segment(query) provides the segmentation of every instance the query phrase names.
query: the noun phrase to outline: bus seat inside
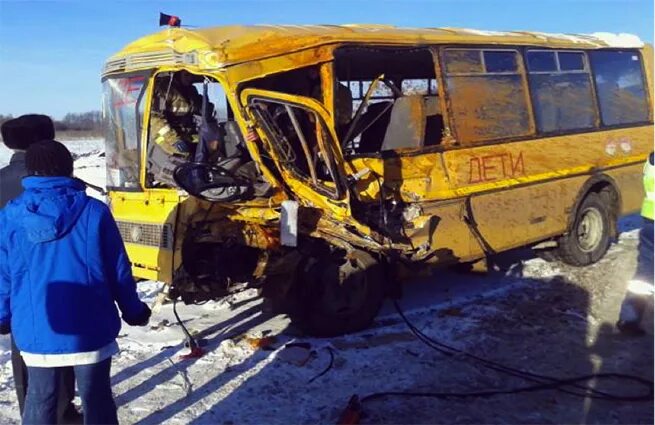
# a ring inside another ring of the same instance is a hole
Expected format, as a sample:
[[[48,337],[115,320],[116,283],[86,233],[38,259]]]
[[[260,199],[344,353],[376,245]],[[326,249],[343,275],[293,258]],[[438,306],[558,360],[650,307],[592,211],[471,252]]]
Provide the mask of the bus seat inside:
[[[409,148],[418,148],[422,147],[425,134],[426,122],[426,106],[424,100],[424,96],[419,94],[415,94],[401,97],[395,100],[390,117],[390,121],[385,134],[381,149],[382,151]]]
[[[397,47],[369,45],[367,46],[345,46],[336,50],[334,68],[338,90],[348,89],[351,93],[354,112],[365,103],[363,112],[357,121],[354,129],[350,129],[349,140],[341,140],[348,153],[360,155],[376,154],[382,151],[401,149],[412,149],[440,144],[444,127],[439,100],[433,52],[428,47]],[[377,86],[365,99],[371,84],[382,74],[384,83]],[[343,115],[338,112],[339,106],[335,101],[336,116]],[[342,131],[339,134],[342,139],[347,131]]]
[[[441,109],[438,97],[436,96],[430,96],[425,98],[425,113],[427,117],[441,114]]]

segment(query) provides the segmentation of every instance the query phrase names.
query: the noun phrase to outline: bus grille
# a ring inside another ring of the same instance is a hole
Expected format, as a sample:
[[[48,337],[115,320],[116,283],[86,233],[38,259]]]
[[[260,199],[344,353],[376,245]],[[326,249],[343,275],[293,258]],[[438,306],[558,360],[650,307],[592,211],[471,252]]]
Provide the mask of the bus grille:
[[[117,224],[122,238],[125,243],[137,244],[168,249],[173,249],[173,234],[171,224],[152,224],[128,222],[123,222],[119,221]]]

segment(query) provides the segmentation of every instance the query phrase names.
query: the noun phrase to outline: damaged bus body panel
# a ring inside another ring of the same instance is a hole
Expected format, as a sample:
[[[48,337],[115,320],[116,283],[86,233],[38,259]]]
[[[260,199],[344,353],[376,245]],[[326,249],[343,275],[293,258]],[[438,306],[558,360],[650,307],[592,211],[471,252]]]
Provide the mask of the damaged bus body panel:
[[[171,28],[133,42],[107,61],[103,77],[109,199],[137,277],[163,281],[170,285],[170,296],[192,303],[214,300],[249,287],[259,288],[263,296],[314,334],[331,335],[362,329],[373,319],[385,295],[394,291],[394,266],[414,267],[477,261],[491,254],[522,246],[548,246],[553,255],[571,264],[584,265],[597,261],[606,251],[620,215],[637,211],[641,198],[641,165],[653,146],[652,48],[634,39],[446,29],[412,29],[381,26],[230,26],[195,30]]]

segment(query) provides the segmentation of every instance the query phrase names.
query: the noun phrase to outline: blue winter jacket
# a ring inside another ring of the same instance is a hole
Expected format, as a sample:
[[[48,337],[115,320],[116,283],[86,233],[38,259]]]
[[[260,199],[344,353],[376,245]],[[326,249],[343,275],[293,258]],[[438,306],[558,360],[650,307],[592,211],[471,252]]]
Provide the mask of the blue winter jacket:
[[[0,211],[0,324],[11,323],[11,328],[17,347],[22,351],[38,354],[62,354],[94,351],[109,344],[117,337],[121,324],[116,303],[127,320],[134,320],[144,314],[144,306],[139,299],[127,256],[116,224],[107,206],[101,202],[87,196],[83,182],[67,177],[25,177],[23,181],[24,192]]]

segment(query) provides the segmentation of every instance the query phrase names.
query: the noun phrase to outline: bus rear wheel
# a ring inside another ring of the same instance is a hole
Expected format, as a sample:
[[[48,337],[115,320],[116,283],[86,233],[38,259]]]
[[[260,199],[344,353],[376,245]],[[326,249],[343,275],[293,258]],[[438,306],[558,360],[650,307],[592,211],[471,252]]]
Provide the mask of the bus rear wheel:
[[[372,323],[382,304],[385,287],[380,265],[369,254],[362,251],[356,251],[344,258],[323,257],[302,269],[294,291],[296,295],[294,313],[290,315],[293,322],[308,334],[321,337],[330,337],[355,332],[366,328]]]
[[[611,207],[598,193],[589,193],[582,202],[577,210],[573,225],[568,234],[561,237],[559,241],[559,247],[556,253],[558,258],[565,263],[575,266],[584,266],[592,264],[600,260],[608,250],[611,238]]]

